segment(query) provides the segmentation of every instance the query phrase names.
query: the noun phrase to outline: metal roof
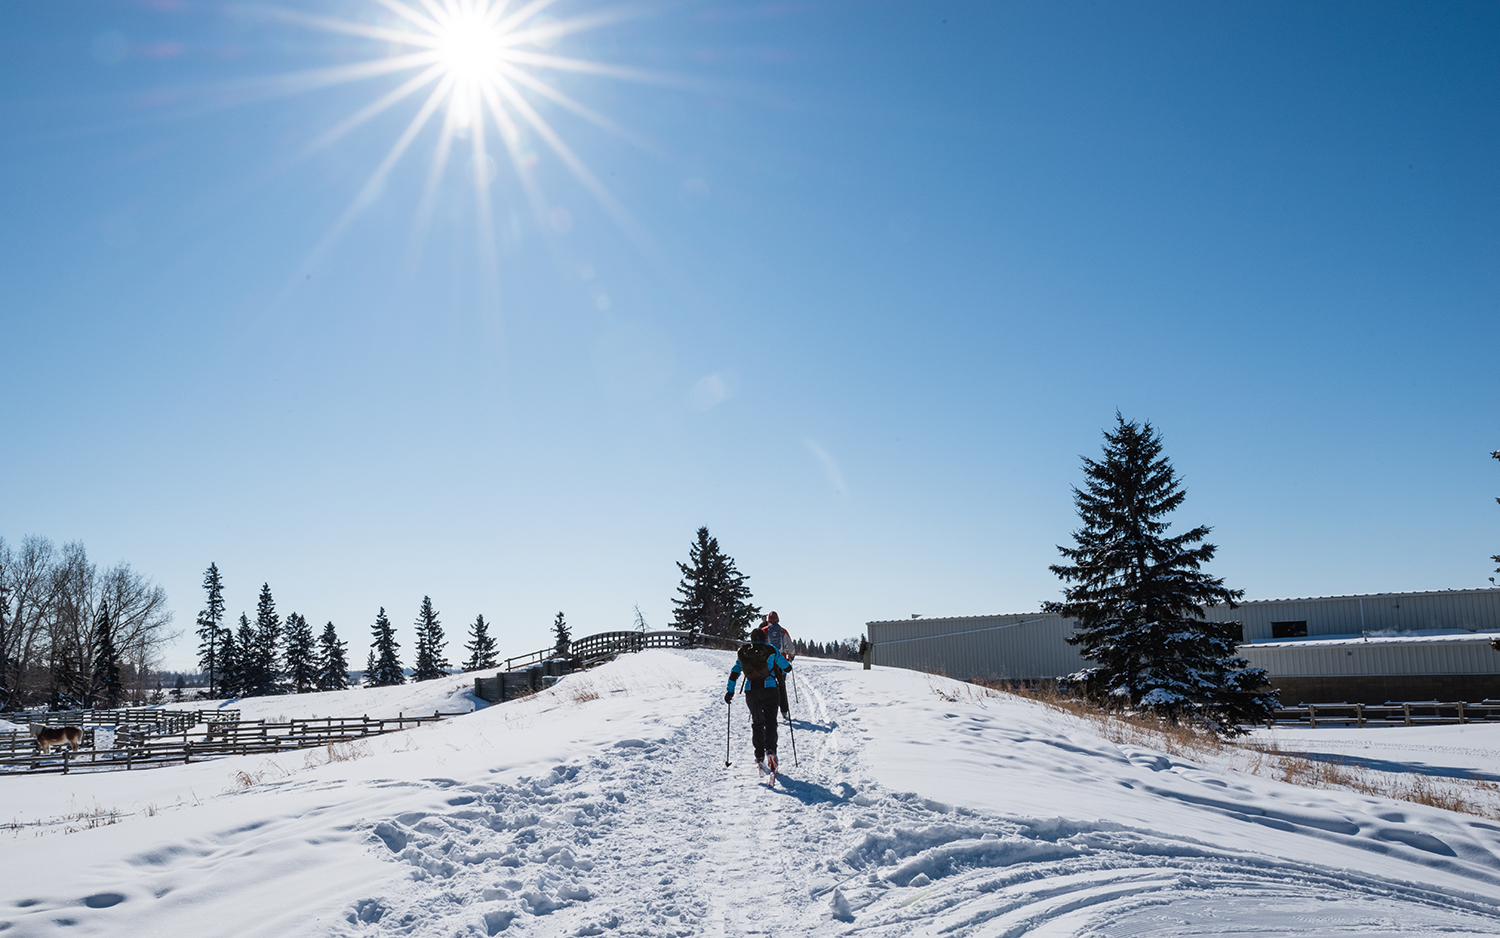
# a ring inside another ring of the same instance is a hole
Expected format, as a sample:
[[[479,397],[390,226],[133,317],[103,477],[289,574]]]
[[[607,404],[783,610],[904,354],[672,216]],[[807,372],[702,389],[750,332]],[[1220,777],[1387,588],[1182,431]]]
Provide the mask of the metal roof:
[[[1305,602],[1330,601],[1384,597],[1433,596],[1461,593],[1500,593],[1500,587],[1482,587],[1419,591],[1397,591],[1359,594],[1339,594],[1311,597],[1290,597],[1243,600],[1236,603],[1239,607],[1268,603]],[[1016,616],[1035,616],[1044,614],[1039,611],[960,616],[923,615],[904,619],[868,621],[866,625],[886,625],[927,620],[959,621],[1002,618]]]

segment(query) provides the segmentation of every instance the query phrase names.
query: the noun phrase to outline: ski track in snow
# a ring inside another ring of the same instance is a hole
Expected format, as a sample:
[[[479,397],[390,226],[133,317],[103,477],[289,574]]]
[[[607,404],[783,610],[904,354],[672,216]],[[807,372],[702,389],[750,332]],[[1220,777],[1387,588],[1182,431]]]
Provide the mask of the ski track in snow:
[[[566,764],[514,786],[456,786],[451,812],[384,821],[373,832],[393,859],[411,865],[413,879],[428,885],[392,900],[372,898],[356,903],[346,935],[814,935],[1031,936],[1384,935],[1500,933],[1500,903],[1374,877],[1223,850],[1155,833],[993,816],[879,788],[861,768],[857,743],[839,726],[850,710],[806,659],[798,674],[797,763],[784,722],[781,731],[782,772],[773,790],[759,780],[748,746],[748,724],[738,697],[730,769],[714,757],[722,740],[722,710],[710,703],[688,724],[663,740],[623,740],[585,764]],[[680,797],[676,811],[638,793],[654,788]]]
[[[732,767],[723,766],[725,709],[710,687],[689,686],[679,696],[690,713],[653,735],[621,739],[522,777],[339,782],[291,779],[260,787],[309,806],[263,829],[254,824],[224,834],[216,844],[190,842],[129,861],[145,871],[220,863],[232,877],[234,858],[278,851],[293,835],[322,853],[290,853],[276,890],[339,897],[340,915],[287,915],[269,934],[376,936],[899,936],[1387,936],[1500,934],[1500,873],[1485,875],[1479,846],[1459,848],[1406,827],[1394,845],[1333,824],[1315,810],[1271,812],[1261,803],[1247,815],[1229,792],[1219,804],[1199,797],[1195,810],[1222,812],[1226,824],[1250,822],[1371,851],[1399,851],[1474,887],[1470,890],[1419,884],[1360,871],[1244,851],[1121,824],[1022,817],[953,806],[877,784],[858,710],[839,691],[858,672],[804,658],[796,672],[796,760],[784,721],[780,741],[782,772],[773,789],[760,780],[750,753],[748,718],[741,698],[733,703]],[[0,898],[0,937],[148,933],[138,910],[152,901],[153,881],[144,880],[67,899]],[[677,652],[723,675],[731,658],[720,652]],[[1157,772],[1170,766],[1167,757],[1135,749],[1128,760]],[[211,902],[208,884],[189,883],[198,891],[185,902]],[[1183,791],[1163,784],[1158,794],[1186,802]],[[318,907],[305,898],[289,909]],[[390,816],[391,804],[412,808]]]

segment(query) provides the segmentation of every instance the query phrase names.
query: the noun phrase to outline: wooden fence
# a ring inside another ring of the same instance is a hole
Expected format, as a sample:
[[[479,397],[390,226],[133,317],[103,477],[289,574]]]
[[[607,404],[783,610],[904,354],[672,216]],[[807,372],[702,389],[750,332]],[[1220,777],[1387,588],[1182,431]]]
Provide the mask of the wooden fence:
[[[559,676],[611,660],[621,654],[637,652],[650,648],[738,648],[742,642],[676,630],[649,631],[614,631],[593,634],[569,643],[567,655],[559,655],[556,646],[505,660],[506,668],[493,677],[480,677],[475,680],[475,696],[492,703],[502,702],[542,690],[547,684],[547,678]],[[526,663],[526,667],[514,667],[516,662]]]
[[[462,714],[435,712],[431,715],[392,718],[340,717],[290,720],[282,722],[217,720],[204,726],[201,733],[187,731],[167,736],[137,736],[131,733],[117,734],[117,745],[110,749],[55,750],[51,756],[0,754],[0,775],[11,775],[123,770],[179,764],[234,755],[267,754],[315,748],[400,731]]]
[[[1487,699],[1478,703],[1429,701],[1389,702],[1380,705],[1339,703],[1321,703],[1279,708],[1275,713],[1274,722],[1279,725],[1303,725],[1313,728],[1323,725],[1382,726],[1407,726],[1437,724],[1461,724],[1500,721],[1500,700]]]
[[[239,719],[239,710],[207,710],[187,711],[138,708],[130,709],[55,711],[22,711],[0,712],[0,719],[24,726],[29,723],[56,725],[133,727],[155,734],[174,734],[183,732],[207,720],[220,719]]]
[[[34,739],[28,731],[0,733],[0,757],[24,753],[29,753],[39,751],[39,747]],[[94,744],[94,727],[87,727],[82,729],[83,736],[81,745],[86,748],[92,748]]]

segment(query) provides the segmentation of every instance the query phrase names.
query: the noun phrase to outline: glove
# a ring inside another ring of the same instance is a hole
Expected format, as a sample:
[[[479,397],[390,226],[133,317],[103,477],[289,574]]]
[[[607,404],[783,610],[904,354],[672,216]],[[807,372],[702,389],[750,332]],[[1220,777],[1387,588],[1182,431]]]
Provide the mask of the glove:
[[[784,708],[781,712],[783,716],[789,720],[790,719],[789,710]]]
[[[734,691],[729,691],[724,694],[724,699],[726,703],[731,703],[733,699],[734,695]]]

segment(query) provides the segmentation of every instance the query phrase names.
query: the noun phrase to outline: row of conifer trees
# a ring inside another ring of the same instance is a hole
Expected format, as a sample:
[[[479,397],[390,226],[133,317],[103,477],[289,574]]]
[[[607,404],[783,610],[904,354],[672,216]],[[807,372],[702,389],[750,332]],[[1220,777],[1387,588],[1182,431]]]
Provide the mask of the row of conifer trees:
[[[280,617],[268,583],[262,585],[253,622],[243,611],[235,628],[226,624],[223,579],[215,563],[211,563],[203,578],[207,604],[197,617],[200,667],[208,677],[210,697],[238,697],[339,690],[351,685],[346,642],[340,639],[331,620],[316,639],[307,618],[296,612]],[[424,595],[415,624],[417,638],[411,680],[427,680],[448,674],[451,666],[445,655],[447,642],[441,620],[430,598]],[[364,686],[387,686],[403,684],[407,678],[394,628],[382,606],[372,626],[372,640],[363,677]],[[466,648],[470,657],[460,666],[467,671],[496,667],[496,643],[482,614],[471,624]]]

